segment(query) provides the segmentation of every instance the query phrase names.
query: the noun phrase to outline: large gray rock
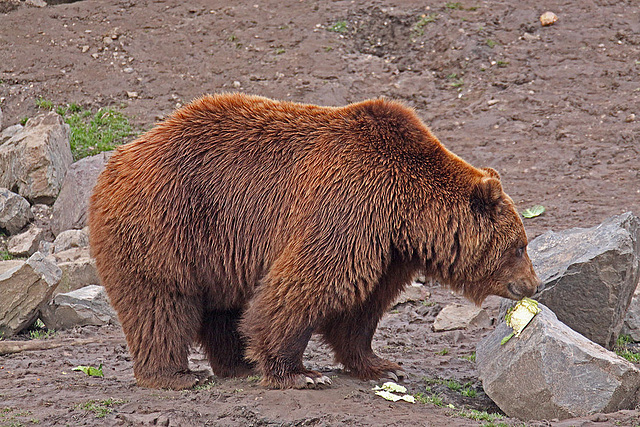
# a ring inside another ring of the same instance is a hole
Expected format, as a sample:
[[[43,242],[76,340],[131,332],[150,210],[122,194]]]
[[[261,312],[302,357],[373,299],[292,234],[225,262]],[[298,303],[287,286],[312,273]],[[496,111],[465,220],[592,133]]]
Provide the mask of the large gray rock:
[[[66,173],[73,160],[69,144],[69,127],[58,114],[52,112],[40,115],[28,121],[25,127],[6,142],[0,146],[0,187],[5,187],[15,191],[30,201],[45,203],[52,203],[60,191]]]
[[[478,344],[476,355],[479,375],[486,393],[507,415],[525,420],[542,419],[563,419],[583,416],[601,412],[605,413],[634,408],[640,396],[640,371],[631,363],[582,336],[561,322],[550,309],[540,304],[541,311],[524,330],[518,338],[512,338],[502,346],[500,341],[512,331],[503,320],[493,333]]]
[[[470,326],[484,327],[488,327],[492,324],[489,316],[485,310],[474,305],[453,303],[444,307],[437,316],[433,325],[433,330],[436,332],[448,331],[462,329],[466,329]]]
[[[14,234],[18,232],[29,222],[33,219],[33,214],[30,208],[29,202],[21,196],[5,188],[0,188],[0,228],[5,230],[10,234]]]
[[[42,229],[32,225],[26,232],[14,236],[8,241],[7,248],[10,255],[17,257],[28,257],[32,255],[38,250],[40,243],[44,236],[44,232]]]
[[[41,253],[37,252],[25,261],[5,261],[0,263],[0,335],[7,337],[15,334],[32,324],[37,317],[42,306],[49,302],[53,292],[60,279],[62,272],[51,260],[45,259]]]
[[[39,317],[49,329],[65,329],[80,326],[92,325],[101,326],[109,324],[118,324],[117,316],[110,304],[105,289],[101,286],[90,285],[71,292],[57,294],[51,303],[44,307]]]
[[[80,229],[87,225],[87,210],[89,199],[98,176],[104,168],[112,152],[104,152],[97,155],[82,159],[71,165],[66,176],[60,193],[53,206],[53,216],[51,224],[52,232],[56,235],[65,230],[74,229]]]
[[[640,220],[629,212],[612,218],[599,225],[590,229],[576,228],[556,233],[548,232],[530,242],[528,250],[535,269],[540,278],[546,285],[545,289],[536,299],[551,308],[562,322],[596,343],[611,349],[621,330],[626,312],[640,276]]]

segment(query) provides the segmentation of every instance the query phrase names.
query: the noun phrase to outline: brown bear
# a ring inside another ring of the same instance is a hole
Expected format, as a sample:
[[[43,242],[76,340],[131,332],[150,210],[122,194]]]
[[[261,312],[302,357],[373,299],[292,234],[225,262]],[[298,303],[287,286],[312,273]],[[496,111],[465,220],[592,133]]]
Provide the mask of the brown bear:
[[[326,376],[304,368],[302,356],[312,333],[320,333],[346,371],[362,379],[402,376],[400,366],[375,355],[370,344],[380,318],[407,284],[420,272],[458,291],[479,305],[490,293],[513,299],[534,295],[539,282],[526,252],[527,236],[512,200],[503,192],[497,171],[475,168],[445,148],[411,109],[399,103],[378,98],[338,108],[283,102],[239,93],[203,97],[180,109],[134,142],[118,147],[99,178],[91,200],[89,213],[91,246],[102,281],[119,316],[134,363],[134,374],[140,386],[182,389],[196,385],[199,375],[188,370],[189,345],[199,343],[207,354],[213,372],[221,377],[261,373],[265,385],[276,387],[317,387],[330,382]]]

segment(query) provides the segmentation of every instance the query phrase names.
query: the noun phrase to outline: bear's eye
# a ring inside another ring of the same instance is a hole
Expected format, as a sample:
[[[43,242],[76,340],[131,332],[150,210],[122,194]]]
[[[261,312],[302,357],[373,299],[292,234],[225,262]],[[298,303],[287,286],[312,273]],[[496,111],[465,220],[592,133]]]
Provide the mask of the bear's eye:
[[[519,257],[523,257],[525,252],[525,247],[520,247],[516,249],[516,256]]]

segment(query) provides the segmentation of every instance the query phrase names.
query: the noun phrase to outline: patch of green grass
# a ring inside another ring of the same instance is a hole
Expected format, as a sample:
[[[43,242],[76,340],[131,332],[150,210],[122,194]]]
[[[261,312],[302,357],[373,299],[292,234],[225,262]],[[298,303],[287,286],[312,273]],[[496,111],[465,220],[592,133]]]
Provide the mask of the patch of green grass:
[[[30,330],[29,333],[30,339],[47,339],[53,337],[55,334],[55,330],[49,329],[37,329],[35,330]]]
[[[424,377],[422,378],[428,385],[427,390],[431,391],[430,385],[438,384],[447,386],[447,388],[460,394],[463,396],[473,398],[477,396],[477,391],[472,387],[472,383],[470,382],[463,384],[458,381],[454,379],[441,379]]]
[[[9,250],[1,250],[0,253],[0,260],[5,261],[14,259],[13,255],[12,255],[7,251]]]
[[[125,400],[109,398],[101,401],[94,400],[90,400],[84,403],[76,405],[76,409],[83,410],[94,413],[96,418],[102,418],[104,417],[113,411],[112,406],[119,405],[125,403]]]
[[[442,398],[440,395],[433,393],[428,394],[419,392],[414,395],[414,399],[415,397],[416,402],[426,404],[432,404],[436,406],[445,406]]]
[[[281,47],[277,48],[276,48],[274,52],[277,56],[278,55],[285,53],[285,49]]]
[[[448,354],[449,353],[449,349],[446,347],[435,353],[437,355],[441,355],[443,356]]]
[[[501,68],[507,67],[509,64],[509,62],[498,60],[496,63],[497,66]]]
[[[439,17],[437,14],[433,13],[428,15],[423,14],[420,18],[412,27],[412,32],[414,37],[418,37],[424,35],[424,27],[430,23],[437,21]]]
[[[19,123],[23,126],[26,125],[26,124],[29,119],[28,117],[23,117],[20,121]]]
[[[17,418],[24,418],[32,416],[32,412],[28,411],[19,411],[18,409],[9,407],[4,408],[0,409],[0,426],[5,427],[21,427],[26,425],[27,421],[24,423]],[[33,418],[27,422],[33,424],[39,424],[40,420]]]
[[[499,44],[495,41],[491,39],[487,39],[486,42],[487,46],[491,47],[489,48],[494,48],[494,47]]]
[[[632,351],[628,348],[633,341],[630,335],[620,334],[616,340],[614,350],[616,354],[633,363],[640,363],[640,353]]]
[[[477,421],[485,421],[492,422],[504,418],[499,414],[493,413],[489,413],[486,411],[480,411],[473,409],[468,410],[462,410],[455,414],[458,416],[468,418]]]
[[[460,356],[460,358],[468,361],[474,363],[476,362],[476,354],[474,351],[472,354],[463,356]]]
[[[71,127],[70,144],[72,153],[75,161],[85,157],[97,154],[104,151],[112,150],[119,145],[125,142],[126,138],[132,135],[133,131],[128,119],[122,112],[109,108],[99,109],[96,113],[83,109],[76,104],[70,104],[61,112],[65,122]]]
[[[336,22],[327,28],[328,32],[329,31],[340,33],[344,33],[348,31],[348,25],[347,21],[341,20]]]
[[[446,8],[455,10],[459,10],[463,9],[462,4],[459,2],[448,2],[444,4]]]
[[[196,385],[193,389],[197,391],[204,391],[209,390],[215,387],[215,381],[213,381],[209,380],[202,384]]]
[[[49,110],[53,110],[54,106],[53,102],[49,100],[47,100],[42,97],[38,97],[35,101],[36,106],[40,109]]]
[[[248,382],[252,382],[256,383],[260,381],[263,378],[259,375],[251,375],[246,378]]]

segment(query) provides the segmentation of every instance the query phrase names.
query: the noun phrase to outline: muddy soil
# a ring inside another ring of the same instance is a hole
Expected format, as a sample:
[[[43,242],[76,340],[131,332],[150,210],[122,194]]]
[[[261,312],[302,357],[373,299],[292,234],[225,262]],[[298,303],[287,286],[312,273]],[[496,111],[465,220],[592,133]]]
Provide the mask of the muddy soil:
[[[58,105],[74,102],[87,108],[116,107],[128,114],[141,132],[179,106],[204,93],[239,91],[282,99],[335,106],[383,95],[410,104],[446,146],[476,166],[490,166],[501,172],[503,186],[521,209],[540,204],[548,208],[543,216],[525,221],[530,239],[550,229],[593,226],[612,215],[631,210],[640,215],[640,10],[634,0],[464,0],[459,2],[429,1],[263,1],[243,2],[155,0],[89,0],[35,7],[19,0],[0,0],[0,102],[4,128],[39,113],[34,99],[41,97]],[[333,388],[321,391],[278,391],[262,389],[254,380],[215,380],[212,385],[185,393],[136,388],[121,331],[114,327],[59,331],[56,337],[100,337],[101,343],[0,356],[0,425],[103,425],[155,424],[166,425],[474,425],[488,423],[461,416],[461,407],[500,412],[482,392],[473,362],[467,360],[478,342],[491,328],[442,333],[432,333],[431,324],[441,306],[462,299],[441,288],[427,288],[417,297],[394,308],[383,321],[373,343],[378,352],[403,364],[410,376],[404,383],[413,394],[429,388],[442,396],[445,405],[390,403],[372,394],[372,384],[351,379],[332,360],[328,349],[313,340],[307,352],[307,363],[334,376]],[[538,420],[527,425],[628,425],[640,424],[638,411],[623,411],[615,414],[556,423]],[[437,378],[469,382],[478,394],[472,399],[432,381]],[[71,370],[74,366],[104,364],[105,378],[91,378]],[[553,26],[541,27],[538,17],[548,9],[560,17]],[[194,348],[193,367],[207,367],[202,355]],[[491,316],[497,317],[497,298],[484,303]],[[519,420],[504,418],[493,422],[518,426]],[[107,399],[114,399],[110,407],[100,410]]]

